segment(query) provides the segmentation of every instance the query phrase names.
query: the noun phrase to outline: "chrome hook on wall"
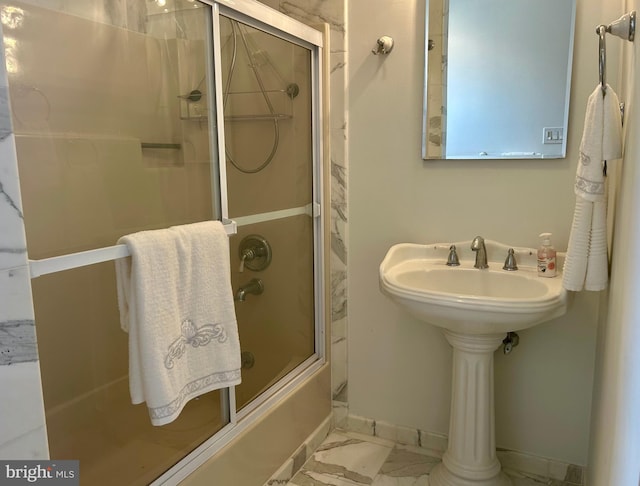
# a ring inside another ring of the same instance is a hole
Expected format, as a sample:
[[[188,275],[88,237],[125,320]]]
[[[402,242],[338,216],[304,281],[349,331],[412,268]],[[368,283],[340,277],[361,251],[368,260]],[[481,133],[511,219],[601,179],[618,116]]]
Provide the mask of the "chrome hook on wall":
[[[388,36],[381,36],[377,41],[376,46],[372,50],[373,55],[383,54],[388,54],[392,51],[394,44],[394,39]]]

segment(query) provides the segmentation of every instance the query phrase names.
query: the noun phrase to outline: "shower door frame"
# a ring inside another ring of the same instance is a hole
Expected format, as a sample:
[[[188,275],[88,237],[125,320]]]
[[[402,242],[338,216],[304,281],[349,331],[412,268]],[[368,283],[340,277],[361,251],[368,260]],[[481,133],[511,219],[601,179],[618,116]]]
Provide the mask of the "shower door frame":
[[[220,17],[224,16],[309,50],[311,55],[311,82],[312,200],[307,212],[313,219],[313,231],[314,325],[315,350],[312,355],[260,395],[252,400],[241,411],[236,411],[235,388],[222,389],[222,412],[227,414],[228,421],[226,425],[153,482],[152,486],[178,484],[250,426],[258,421],[266,412],[320,369],[325,364],[325,290],[323,229],[325,225],[323,185],[322,82],[323,34],[281,13],[253,0],[198,0],[204,4],[211,6],[211,37],[213,45],[208,47],[208,63],[211,98],[209,109],[215,111],[215,128],[210,123],[211,139],[217,141],[217,153],[212,155],[212,184],[214,189],[218,190],[219,200],[214,199],[214,217],[223,221],[230,221],[235,228],[236,222],[228,219],[224,113],[223,101]],[[267,220],[281,219],[276,215],[263,213]],[[285,217],[289,210],[275,211]]]

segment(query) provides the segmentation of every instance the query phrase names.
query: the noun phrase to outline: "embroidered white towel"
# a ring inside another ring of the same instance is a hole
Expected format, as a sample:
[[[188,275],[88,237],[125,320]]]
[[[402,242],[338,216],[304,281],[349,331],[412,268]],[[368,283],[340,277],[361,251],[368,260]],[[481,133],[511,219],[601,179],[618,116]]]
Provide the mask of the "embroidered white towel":
[[[132,258],[116,260],[117,291],[122,329],[129,333],[129,375],[131,399],[134,404],[146,402],[153,425],[163,425],[174,421],[189,400],[212,390],[240,384],[240,347],[230,279],[229,242],[221,222],[209,221],[160,230],[144,231],[122,237],[118,242],[128,246]]]
[[[607,85],[606,96],[602,97],[602,91],[599,85],[590,96],[588,100],[574,189],[576,196],[576,204],[567,253],[563,273],[563,285],[567,290],[578,291],[585,289],[594,291],[606,289],[608,282],[607,232],[606,211],[606,178],[603,172],[603,162],[622,158],[622,131],[618,97],[611,87]]]

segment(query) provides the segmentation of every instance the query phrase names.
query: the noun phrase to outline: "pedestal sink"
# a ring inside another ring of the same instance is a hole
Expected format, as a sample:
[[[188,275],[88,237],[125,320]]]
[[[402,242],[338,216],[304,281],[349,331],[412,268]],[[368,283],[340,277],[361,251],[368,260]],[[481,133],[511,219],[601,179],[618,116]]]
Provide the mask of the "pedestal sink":
[[[547,278],[537,277],[536,250],[527,248],[514,248],[518,271],[501,270],[510,247],[497,242],[485,240],[489,269],[474,269],[475,256],[470,249],[471,241],[455,243],[460,261],[460,266],[446,266],[450,244],[397,244],[390,248],[380,267],[380,287],[383,293],[420,320],[442,328],[446,338],[453,348],[452,396],[448,448],[441,463],[430,474],[430,486],[505,486],[513,484],[501,470],[501,466],[496,456],[495,439],[493,353],[501,344],[507,332],[528,328],[564,314],[567,308],[567,293],[562,287],[562,276]]]

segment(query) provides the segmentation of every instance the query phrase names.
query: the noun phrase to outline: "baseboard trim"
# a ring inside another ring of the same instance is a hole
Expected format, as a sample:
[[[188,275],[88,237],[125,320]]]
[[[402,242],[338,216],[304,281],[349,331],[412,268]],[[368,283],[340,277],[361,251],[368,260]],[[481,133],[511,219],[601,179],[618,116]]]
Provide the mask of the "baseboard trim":
[[[400,426],[381,421],[349,414],[341,426],[345,430],[422,448],[433,452],[435,456],[441,456],[447,449],[448,439],[446,435],[438,434],[418,429]],[[547,479],[562,481],[568,486],[584,486],[585,468],[582,466],[566,463],[552,459],[544,458],[508,449],[497,448],[497,456],[504,469],[516,472],[523,476],[538,480]]]

